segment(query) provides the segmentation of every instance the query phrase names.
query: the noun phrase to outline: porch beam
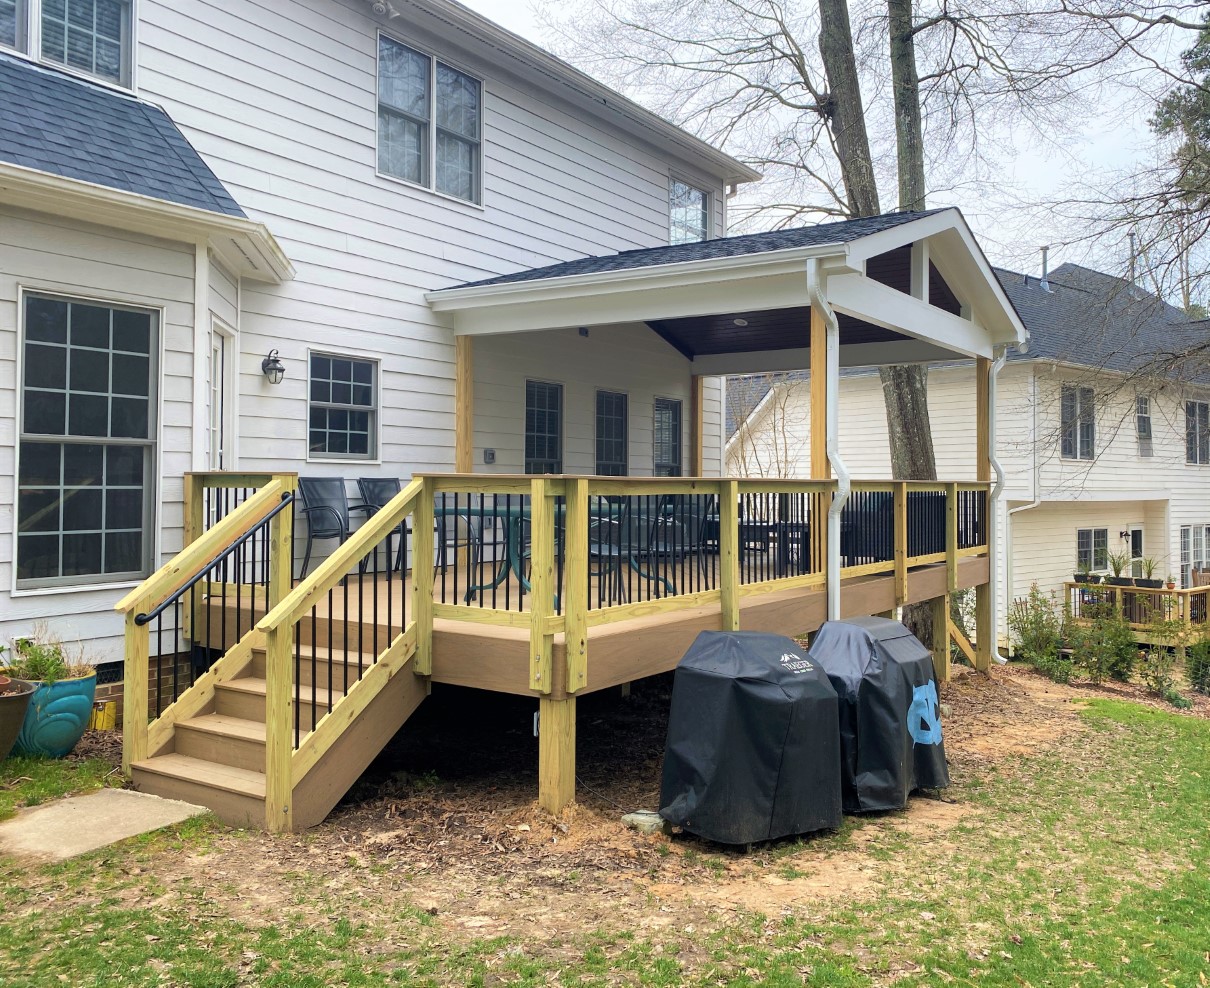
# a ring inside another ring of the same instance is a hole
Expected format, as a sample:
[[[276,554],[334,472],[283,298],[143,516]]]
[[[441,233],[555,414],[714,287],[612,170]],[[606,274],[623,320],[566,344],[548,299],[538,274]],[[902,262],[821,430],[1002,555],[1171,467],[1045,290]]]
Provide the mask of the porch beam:
[[[468,474],[473,472],[474,401],[473,390],[473,337],[455,336],[455,469],[457,473]]]
[[[969,357],[992,357],[992,341],[986,331],[973,323],[860,275],[844,274],[832,276],[828,282],[828,298],[833,308],[866,322],[923,340]]]

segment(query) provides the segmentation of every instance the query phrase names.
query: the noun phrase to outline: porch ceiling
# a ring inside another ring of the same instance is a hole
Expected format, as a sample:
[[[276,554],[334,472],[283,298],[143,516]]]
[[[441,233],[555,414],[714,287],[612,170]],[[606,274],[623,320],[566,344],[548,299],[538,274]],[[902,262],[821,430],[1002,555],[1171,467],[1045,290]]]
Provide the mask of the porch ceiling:
[[[696,374],[711,375],[810,367],[807,269],[812,262],[822,270],[826,300],[840,318],[841,365],[855,366],[951,359],[956,355],[990,357],[995,346],[1025,342],[1025,329],[957,209],[918,214],[896,214],[792,230],[585,259],[429,293],[427,299],[459,335],[485,335],[644,323],[690,361]]]

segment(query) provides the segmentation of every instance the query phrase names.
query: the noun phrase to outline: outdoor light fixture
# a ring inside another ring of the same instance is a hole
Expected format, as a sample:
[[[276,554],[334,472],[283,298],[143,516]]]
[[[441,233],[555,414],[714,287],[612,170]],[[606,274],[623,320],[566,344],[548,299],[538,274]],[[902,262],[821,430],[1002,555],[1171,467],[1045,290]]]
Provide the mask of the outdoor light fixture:
[[[268,380],[270,384],[275,385],[280,384],[284,377],[285,373],[285,368],[279,356],[279,351],[273,348],[262,362],[262,372]]]
[[[747,327],[749,323],[746,319],[742,318],[735,318],[734,321],[734,325],[741,328]]]
[[[1127,531],[1120,531],[1119,535],[1121,539],[1125,541],[1129,541],[1131,537],[1131,532]]]

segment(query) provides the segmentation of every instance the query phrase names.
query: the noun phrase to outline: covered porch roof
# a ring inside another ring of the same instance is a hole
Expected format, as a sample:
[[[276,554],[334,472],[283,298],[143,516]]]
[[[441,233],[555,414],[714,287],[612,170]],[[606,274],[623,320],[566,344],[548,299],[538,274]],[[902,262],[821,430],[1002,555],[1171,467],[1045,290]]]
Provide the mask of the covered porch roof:
[[[590,257],[430,292],[426,297],[433,310],[444,315],[458,337],[642,323],[689,360],[694,375],[716,375],[809,368],[811,304],[806,269],[815,264],[825,301],[838,317],[841,366],[864,366],[949,359],[956,355],[990,358],[996,347],[1024,343],[1025,328],[959,210],[950,208],[918,213],[898,213],[780,231]]]

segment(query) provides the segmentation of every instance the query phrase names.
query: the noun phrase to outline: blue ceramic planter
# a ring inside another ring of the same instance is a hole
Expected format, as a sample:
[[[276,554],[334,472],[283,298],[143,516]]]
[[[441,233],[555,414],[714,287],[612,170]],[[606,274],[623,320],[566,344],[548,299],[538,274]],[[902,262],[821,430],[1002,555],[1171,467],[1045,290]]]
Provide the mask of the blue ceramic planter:
[[[52,684],[37,683],[13,750],[19,754],[57,758],[64,757],[73,749],[83,735],[89,722],[95,696],[96,678],[94,674],[87,677],[61,680]]]

